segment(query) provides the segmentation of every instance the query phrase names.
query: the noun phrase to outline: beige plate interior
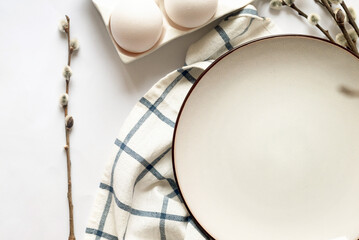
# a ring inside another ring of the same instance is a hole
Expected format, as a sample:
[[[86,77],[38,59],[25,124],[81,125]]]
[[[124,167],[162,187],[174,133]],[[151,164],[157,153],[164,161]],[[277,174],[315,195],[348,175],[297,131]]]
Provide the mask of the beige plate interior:
[[[359,91],[359,60],[345,50],[335,45],[318,39],[301,36],[283,36],[257,41],[246,45],[230,53],[211,67],[193,89],[183,107],[174,136],[174,163],[177,180],[187,206],[200,225],[213,237],[217,239],[274,240],[328,240],[343,236],[350,240],[359,239],[359,98],[350,97],[339,90],[342,85]]]

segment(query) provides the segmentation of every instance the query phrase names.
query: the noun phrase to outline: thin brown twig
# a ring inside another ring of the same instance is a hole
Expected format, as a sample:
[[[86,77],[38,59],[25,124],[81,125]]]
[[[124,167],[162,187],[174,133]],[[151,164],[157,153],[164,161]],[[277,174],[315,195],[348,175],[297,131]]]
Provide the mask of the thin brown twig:
[[[314,0],[314,2],[324,7],[324,4],[319,0]]]
[[[284,1],[283,4],[291,8],[297,12],[299,16],[301,16],[307,19],[308,17],[309,16],[305,13],[294,4],[294,3],[290,5],[287,5]],[[315,26],[332,42],[335,42],[333,38],[331,36],[328,30],[324,29],[320,24],[316,24]]]
[[[359,37],[359,29],[354,19],[345,2],[346,1],[342,1],[341,5],[345,12],[348,18],[350,25],[353,27]]]
[[[328,2],[328,0],[322,0],[322,2],[324,5],[324,6],[333,18],[342,32],[344,36],[347,41],[348,45],[350,49],[355,55],[359,56],[357,48],[353,41],[349,35],[345,27],[344,21],[338,21],[336,16],[333,10],[330,6]],[[341,11],[340,9],[339,11]]]
[[[71,129],[66,126],[65,125],[66,140],[66,144],[64,148],[66,152],[67,162],[67,172],[68,188],[67,199],[68,197],[69,215],[69,224],[70,230],[68,240],[75,240],[74,227],[73,207],[72,194],[72,189],[71,170],[70,149],[70,133]],[[66,34],[67,34],[68,52],[68,64],[66,65],[70,66],[71,62],[71,57],[73,52],[73,48],[71,47],[70,40],[70,19],[66,14],[66,19],[68,24],[67,28],[64,29]],[[66,104],[63,108],[64,109],[65,119],[68,115],[68,104]],[[68,95],[69,91],[69,84],[70,78],[69,78],[67,79],[66,80],[66,92]]]

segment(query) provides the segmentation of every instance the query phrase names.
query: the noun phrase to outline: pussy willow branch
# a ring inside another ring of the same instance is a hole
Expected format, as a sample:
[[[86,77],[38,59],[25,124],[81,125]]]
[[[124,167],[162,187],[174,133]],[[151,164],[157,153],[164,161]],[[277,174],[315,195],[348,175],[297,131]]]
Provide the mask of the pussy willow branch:
[[[67,162],[67,171],[68,191],[67,196],[68,200],[69,212],[69,224],[70,230],[68,239],[71,240],[75,240],[74,229],[73,205],[72,198],[72,191],[71,170],[70,149],[70,133],[71,129],[66,126],[65,125],[66,140],[66,144],[64,148],[66,152]],[[68,25],[68,27],[64,29],[67,36],[68,50],[68,58],[67,65],[70,66],[71,62],[71,57],[73,52],[73,48],[71,47],[70,40],[70,19],[66,14],[66,18]],[[69,94],[69,88],[70,76],[66,81],[66,93]],[[68,104],[64,105],[66,106],[63,106],[65,117],[66,118],[68,114]]]
[[[328,0],[321,0],[324,6],[337,24],[340,29],[342,32],[344,36],[347,41],[349,47],[355,55],[359,56],[357,48],[353,41],[349,35],[345,27],[345,26],[344,22],[339,22],[337,19],[333,10],[329,4]]]
[[[324,7],[324,4],[319,0],[314,0],[314,2]]]
[[[314,2],[323,6],[324,8],[324,4],[320,1],[322,0],[314,0]],[[332,6],[331,2],[329,2],[329,5]]]
[[[345,1],[342,1],[341,5],[345,12],[348,18],[350,25],[353,27],[359,37],[359,29],[355,21],[346,4]]]
[[[294,3],[290,5],[285,4],[285,2],[283,2],[283,5],[285,5],[291,8],[298,13],[298,15],[303,17],[307,19],[308,17],[308,15],[298,8]],[[315,26],[332,42],[336,42],[334,40],[329,33],[329,31],[323,28],[320,24],[316,24]]]

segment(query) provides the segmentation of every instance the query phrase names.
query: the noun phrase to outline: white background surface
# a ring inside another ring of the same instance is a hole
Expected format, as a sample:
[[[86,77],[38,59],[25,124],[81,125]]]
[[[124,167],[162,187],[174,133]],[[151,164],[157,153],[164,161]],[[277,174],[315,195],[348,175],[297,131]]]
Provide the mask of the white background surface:
[[[213,25],[170,43],[149,56],[125,66],[118,57],[99,15],[90,0],[54,0],[10,1],[0,0],[0,137],[0,239],[68,239],[68,211],[66,195],[67,191],[65,154],[63,148],[65,142],[63,112],[58,103],[59,96],[64,90],[64,82],[61,73],[67,57],[67,47],[65,39],[58,30],[57,26],[60,19],[66,14],[70,15],[72,36],[80,40],[81,45],[79,53],[72,58],[73,75],[70,87],[70,102],[69,111],[74,117],[75,123],[71,138],[71,152],[73,167],[73,184],[75,215],[75,228],[77,239],[83,239],[86,224],[105,164],[108,160],[113,144],[121,125],[137,100],[162,76],[183,64],[186,50],[189,45],[208,31]],[[301,33],[321,36],[320,32],[310,26],[301,18],[294,15],[289,9],[279,12],[269,10],[267,1],[255,1],[260,14],[271,18],[284,33]],[[298,5],[309,12],[323,12],[310,0],[298,2]],[[355,0],[346,0],[347,4],[355,7],[359,12],[359,2]]]

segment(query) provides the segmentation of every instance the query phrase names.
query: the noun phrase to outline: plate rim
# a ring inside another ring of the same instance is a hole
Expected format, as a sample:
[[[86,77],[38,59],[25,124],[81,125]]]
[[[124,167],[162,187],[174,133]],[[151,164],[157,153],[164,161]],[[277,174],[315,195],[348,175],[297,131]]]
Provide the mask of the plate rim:
[[[172,154],[171,152],[172,160],[172,167],[174,175],[174,179],[176,182],[179,194],[183,201],[183,203],[191,218],[196,225],[207,238],[211,239],[215,239],[201,224],[192,213],[182,193],[177,174],[176,169],[175,156],[174,152],[175,148],[175,141],[178,128],[178,124],[182,114],[184,108],[190,96],[194,89],[206,73],[225,57],[242,48],[249,45],[260,42],[273,39],[286,38],[307,39],[316,40],[328,44],[332,45],[336,47],[353,56],[359,60],[359,56],[355,55],[354,53],[350,51],[346,48],[336,43],[330,41],[326,39],[320,37],[302,34],[280,34],[278,35],[274,35],[258,38],[244,43],[226,52],[219,57],[204,70],[193,84],[190,89],[186,95],[178,113],[176,120],[172,137]]]

